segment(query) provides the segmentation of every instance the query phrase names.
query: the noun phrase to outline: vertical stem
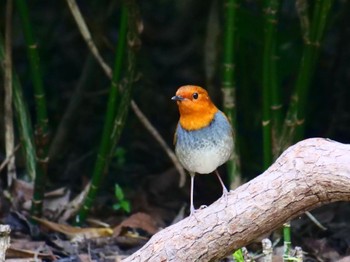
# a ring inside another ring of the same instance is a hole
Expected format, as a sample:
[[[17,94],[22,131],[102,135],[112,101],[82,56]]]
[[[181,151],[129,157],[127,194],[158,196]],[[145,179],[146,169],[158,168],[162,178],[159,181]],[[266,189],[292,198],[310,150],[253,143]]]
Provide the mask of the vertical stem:
[[[264,39],[263,62],[263,106],[263,118],[262,122],[263,138],[263,168],[266,169],[271,165],[273,159],[276,143],[275,143],[280,133],[281,119],[281,105],[279,91],[280,91],[277,85],[276,58],[276,50],[277,16],[279,5],[279,0],[265,0],[264,5]]]
[[[304,47],[300,65],[294,93],[290,103],[290,107],[288,111],[283,129],[283,133],[280,140],[281,146],[281,151],[290,145],[294,141],[302,139],[304,132],[305,113],[306,103],[311,82],[314,73],[319,52],[320,43],[323,37],[329,12],[333,4],[333,0],[317,0],[314,7],[312,21],[311,21],[309,33],[304,33]]]
[[[92,175],[92,181],[91,186],[83,205],[79,212],[78,216],[76,218],[76,223],[80,223],[84,222],[94,200],[102,181],[102,177],[107,167],[107,159],[113,142],[111,139],[117,107],[117,100],[119,96],[118,87],[120,80],[125,50],[127,30],[127,25],[128,11],[126,5],[123,3],[121,11],[119,31],[119,37],[117,45],[115,61],[109,94],[107,108],[102,136]]]
[[[22,149],[24,156],[25,160],[26,170],[30,178],[34,180],[36,172],[36,153],[34,144],[33,139],[33,135],[32,126],[29,115],[28,110],[23,98],[21,86],[17,76],[13,73],[13,100],[17,123],[18,128],[19,130],[19,134],[22,145]],[[5,56],[3,39],[0,36],[0,60],[3,60]]]
[[[110,159],[119,140],[121,134],[125,124],[126,117],[129,111],[131,103],[131,97],[133,84],[135,79],[136,65],[136,51],[139,49],[140,43],[138,32],[136,26],[136,24],[139,18],[138,16],[136,4],[133,0],[129,0],[128,5],[128,32],[127,36],[128,40],[128,48],[126,49],[127,57],[127,63],[126,82],[124,86],[123,91],[122,97],[120,101],[118,109],[117,114],[114,121],[114,125],[111,137],[112,143],[109,154]]]
[[[15,158],[14,154],[14,146],[15,142],[14,139],[13,112],[12,104],[13,96],[13,92],[12,85],[13,87],[12,70],[12,31],[12,23],[13,1],[11,0],[7,0],[6,9],[6,16],[5,37],[5,41],[4,74],[5,74],[4,81],[4,87],[5,91],[4,98],[4,112],[5,134],[6,157],[11,157],[7,166],[7,180],[8,186],[11,186],[12,180],[16,178]]]
[[[228,172],[230,183],[230,188],[234,188],[238,186],[240,182],[240,174],[239,159],[237,137],[237,132],[235,132],[236,125],[236,121],[235,86],[235,57],[234,53],[235,41],[235,28],[236,6],[237,5],[236,0],[224,0],[224,11],[225,15],[224,24],[224,35],[223,46],[224,46],[222,62],[222,79],[221,86],[223,94],[224,103],[224,111],[230,122],[232,124],[234,137],[234,151],[231,158],[227,163],[228,168]]]
[[[16,0],[17,6],[20,16],[22,23],[24,34],[26,41],[31,73],[35,95],[36,109],[38,126],[37,128],[42,135],[41,139],[47,140],[48,130],[48,118],[46,102],[46,98],[45,94],[42,80],[42,76],[38,51],[38,45],[34,38],[33,31],[31,25],[28,7],[25,0]],[[44,142],[42,150],[47,151],[47,141],[41,141]],[[43,152],[43,157],[47,157],[44,154],[46,152]]]
[[[263,151],[269,151],[264,162],[264,168],[266,168],[270,165],[272,160],[278,157],[277,153],[277,141],[281,133],[282,121],[282,105],[280,95],[280,87],[278,86],[277,73],[277,57],[276,53],[277,37],[278,14],[279,4],[279,0],[265,0],[264,5],[264,42],[263,65],[263,80],[264,98],[263,96],[264,111],[270,109],[270,118],[268,114],[262,123],[269,121],[271,135],[270,140],[270,150],[267,149]],[[264,96],[268,94],[268,97]]]
[[[305,109],[312,78],[316,67],[316,64],[319,53],[320,41],[322,40],[324,33],[327,19],[333,0],[317,0],[314,7],[313,16],[310,27],[306,15],[307,5],[298,0],[297,4],[297,9],[299,12],[303,33],[304,47],[294,93],[291,99],[290,107],[285,120],[285,124],[283,128],[283,132],[281,136],[278,150],[281,152],[291,143],[302,139],[304,135]],[[289,260],[291,240],[290,237],[290,223],[286,223],[283,228],[284,234],[284,261]]]
[[[284,245],[284,251],[283,260],[286,261],[290,261],[290,257],[291,241],[290,223],[291,222],[288,222],[283,225],[283,229]]]
[[[31,75],[33,83],[37,120],[35,131],[36,152],[38,165],[37,166],[37,175],[34,182],[34,192],[32,210],[32,215],[40,215],[42,208],[42,202],[44,194],[44,190],[46,181],[46,175],[48,159],[48,118],[46,102],[46,98],[43,86],[37,43],[34,39],[33,31],[31,25],[28,7],[25,0],[16,0],[17,7],[20,17],[27,46],[27,52],[30,64]]]
[[[306,41],[304,51],[296,84],[296,92],[298,101],[297,106],[296,127],[296,131],[295,140],[301,140],[304,134],[305,120],[305,111],[307,98],[310,85],[315,69],[316,62],[319,54],[320,43],[323,37],[325,27],[328,15],[333,2],[333,0],[317,0],[315,4],[314,12],[311,27],[310,37],[309,41]]]

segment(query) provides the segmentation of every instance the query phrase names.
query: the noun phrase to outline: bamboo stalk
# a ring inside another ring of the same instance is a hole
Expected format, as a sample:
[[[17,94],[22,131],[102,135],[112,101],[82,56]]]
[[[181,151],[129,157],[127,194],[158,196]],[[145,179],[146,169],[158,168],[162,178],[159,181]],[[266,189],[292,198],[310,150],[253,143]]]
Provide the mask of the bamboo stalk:
[[[306,103],[312,79],[314,73],[319,52],[320,43],[323,37],[325,31],[326,23],[329,13],[333,3],[333,0],[317,0],[314,7],[312,21],[311,19],[309,35],[304,32],[304,47],[294,93],[291,99],[290,106],[286,117],[280,142],[282,150],[292,143],[301,139],[304,134],[305,113]],[[304,16],[303,19],[305,21]]]
[[[37,118],[35,132],[36,150],[37,162],[38,162],[36,175],[34,183],[34,192],[32,208],[32,215],[40,216],[42,209],[42,203],[44,195],[44,190],[46,182],[46,176],[48,160],[48,118],[46,102],[46,98],[43,85],[38,50],[38,46],[34,38],[32,27],[31,25],[29,12],[27,4],[25,0],[16,0],[17,8],[19,12],[27,47],[27,52],[30,65],[31,75],[33,83],[36,112]]]
[[[263,169],[266,170],[278,156],[279,148],[278,149],[279,144],[277,142],[280,136],[281,132],[282,113],[281,112],[282,107],[280,99],[280,91],[277,83],[276,60],[276,41],[279,1],[277,0],[264,0],[264,39],[263,62],[263,106],[263,119],[262,123],[263,137]],[[290,227],[283,227],[285,235],[290,235]]]
[[[277,83],[276,60],[276,39],[277,31],[279,0],[265,0],[264,5],[264,40],[263,63],[263,119],[262,123],[263,135],[263,165],[264,169],[268,168],[274,159],[278,156],[276,153],[277,142],[281,131],[282,115],[281,111],[282,107],[280,99],[280,90]]]
[[[32,180],[34,180],[36,176],[36,153],[34,144],[33,139],[33,134],[31,121],[29,115],[27,106],[24,101],[22,90],[18,77],[13,72],[13,100],[17,124],[19,132],[20,140],[22,145],[22,149],[25,160],[26,169],[27,173]],[[3,60],[5,55],[4,50],[4,45],[2,37],[0,37],[0,59]]]
[[[7,183],[10,188],[12,181],[16,178],[15,155],[12,155],[14,151],[15,146],[15,142],[13,120],[13,110],[12,105],[13,95],[12,60],[12,24],[13,2],[12,0],[7,0],[6,7],[6,14],[5,37],[5,46],[4,69],[4,88],[5,92],[4,97],[4,113],[5,135],[5,142],[6,158],[10,157],[7,167]]]
[[[127,29],[128,9],[124,3],[121,10],[119,29],[119,39],[117,45],[113,74],[110,87],[103,131],[99,148],[93,171],[91,185],[83,205],[76,218],[76,222],[80,223],[84,222],[95,198],[102,181],[102,178],[106,170],[109,155],[111,146],[114,142],[111,136],[113,131],[114,123],[117,111],[117,101],[120,95],[118,91],[118,85],[120,81],[126,42]]]
[[[227,163],[228,175],[230,184],[230,188],[235,189],[240,183],[241,177],[240,173],[239,156],[236,127],[236,106],[235,95],[236,91],[235,66],[235,53],[234,49],[236,36],[235,31],[236,4],[237,6],[236,0],[224,0],[224,12],[225,16],[224,23],[223,58],[222,56],[222,76],[221,87],[223,94],[223,99],[224,111],[232,126],[234,137],[234,151],[231,158]]]
[[[307,98],[310,85],[315,69],[319,53],[320,43],[323,37],[329,12],[333,4],[333,0],[317,0],[315,6],[314,15],[311,27],[310,37],[310,41],[305,43],[306,44],[296,84],[296,90],[298,99],[297,108],[297,118],[296,135],[296,139],[298,140],[302,139],[304,134],[305,120],[305,111]]]
[[[290,255],[291,247],[291,239],[290,222],[288,222],[283,224],[283,228],[284,248],[283,261],[291,261],[291,253]]]
[[[140,40],[139,39],[137,30],[135,25],[139,19],[136,14],[136,7],[133,1],[129,0],[128,4],[129,6],[129,22],[127,38],[128,38],[127,59],[127,65],[126,80],[124,86],[122,89],[122,97],[120,101],[117,114],[115,118],[114,123],[111,139],[113,142],[109,154],[110,159],[119,140],[122,131],[124,127],[127,114],[128,114],[131,103],[132,88],[134,85],[136,69],[136,51],[139,47]]]
[[[278,149],[281,152],[294,141],[298,141],[302,139],[304,134],[305,120],[305,113],[306,103],[312,79],[316,66],[316,64],[319,53],[320,42],[323,37],[327,19],[333,0],[317,0],[314,7],[312,20],[310,26],[308,17],[306,16],[308,7],[306,2],[301,1],[297,1],[296,6],[299,13],[301,23],[302,33],[304,41],[304,47],[295,88],[295,92],[291,99],[289,111],[287,113]],[[290,223],[286,223],[284,226],[284,250],[285,248],[284,260],[288,260],[290,245]]]
[[[136,116],[146,129],[154,138],[160,145],[173,163],[180,175],[179,186],[183,187],[185,183],[186,175],[183,167],[182,167],[173,151],[169,147],[163,138],[141,110],[135,101],[131,98],[131,107]],[[104,71],[108,78],[112,79],[112,70],[104,60],[100,54],[93,40],[83,17],[77,5],[75,0],[66,0],[76,22],[79,30],[81,33],[91,52],[94,56],[96,60]]]
[[[114,152],[116,145],[119,140],[122,131],[124,127],[127,114],[128,114],[131,103],[132,88],[134,84],[136,73],[136,52],[139,48],[141,43],[139,37],[137,26],[139,20],[139,16],[138,9],[134,0],[130,0],[126,3],[128,3],[129,14],[128,21],[128,32],[127,36],[128,42],[128,48],[126,49],[127,57],[127,71],[125,76],[126,80],[124,86],[122,89],[123,92],[121,101],[120,101],[117,114],[115,118],[111,141],[114,141],[110,151],[110,159]]]

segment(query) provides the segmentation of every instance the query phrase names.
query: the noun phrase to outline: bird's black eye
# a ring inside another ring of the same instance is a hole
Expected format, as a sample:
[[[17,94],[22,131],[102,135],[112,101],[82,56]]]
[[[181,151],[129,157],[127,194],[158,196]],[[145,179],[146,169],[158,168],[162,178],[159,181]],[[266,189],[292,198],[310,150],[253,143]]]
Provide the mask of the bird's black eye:
[[[198,93],[193,93],[192,97],[195,99],[199,98],[198,97]]]

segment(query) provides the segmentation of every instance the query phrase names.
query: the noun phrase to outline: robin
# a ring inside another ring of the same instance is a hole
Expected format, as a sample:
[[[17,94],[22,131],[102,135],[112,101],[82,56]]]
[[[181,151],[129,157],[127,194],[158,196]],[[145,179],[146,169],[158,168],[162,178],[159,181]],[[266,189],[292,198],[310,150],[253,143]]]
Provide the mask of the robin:
[[[188,85],[179,88],[172,100],[176,101],[179,109],[180,117],[175,134],[174,141],[176,154],[180,162],[183,166],[191,175],[190,210],[191,217],[195,211],[193,203],[193,198],[194,178],[196,173],[201,174],[207,174],[215,172],[223,188],[223,197],[227,199],[227,190],[217,170],[217,168],[226,162],[231,156],[233,149],[233,133],[232,128],[225,114],[216,107],[211,100],[206,90],[198,86]]]

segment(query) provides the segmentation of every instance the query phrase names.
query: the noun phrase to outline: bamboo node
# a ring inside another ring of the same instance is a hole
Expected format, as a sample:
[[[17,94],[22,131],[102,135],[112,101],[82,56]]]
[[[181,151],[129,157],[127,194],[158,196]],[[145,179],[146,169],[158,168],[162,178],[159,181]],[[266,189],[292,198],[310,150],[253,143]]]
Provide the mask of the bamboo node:
[[[263,128],[264,127],[270,124],[271,121],[269,120],[263,120],[262,123]]]
[[[273,105],[270,107],[272,111],[273,110],[278,110],[282,108],[282,104],[277,104],[279,105]]]
[[[297,119],[296,122],[297,125],[301,125],[304,124],[305,120],[306,119]]]
[[[225,108],[234,108],[235,106],[235,101],[234,88],[222,88],[223,98],[223,103]]]

